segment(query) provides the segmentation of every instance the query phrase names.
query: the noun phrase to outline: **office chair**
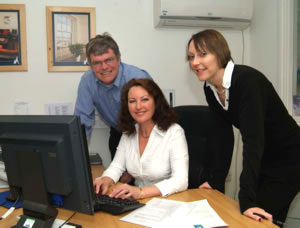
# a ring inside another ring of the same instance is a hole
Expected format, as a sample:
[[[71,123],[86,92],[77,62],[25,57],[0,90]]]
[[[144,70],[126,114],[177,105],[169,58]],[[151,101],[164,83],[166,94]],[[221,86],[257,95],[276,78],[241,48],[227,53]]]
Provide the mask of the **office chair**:
[[[226,169],[220,171],[216,167],[215,172],[220,173],[224,172],[218,180],[219,185],[214,187],[223,192],[224,193],[225,181],[230,165],[231,160],[230,153],[232,154],[233,146],[224,146],[219,140],[221,136],[217,135],[220,131],[224,135],[230,135],[232,130],[232,129],[218,126],[212,118],[208,106],[194,105],[175,106],[174,108],[177,113],[179,118],[177,122],[184,130],[188,145],[189,159],[189,181],[188,188],[198,188],[200,184],[206,181],[211,172],[210,168],[219,166],[220,163],[225,164]],[[226,147],[224,154],[214,153],[224,149],[222,147]],[[234,142],[229,140],[229,143]]]

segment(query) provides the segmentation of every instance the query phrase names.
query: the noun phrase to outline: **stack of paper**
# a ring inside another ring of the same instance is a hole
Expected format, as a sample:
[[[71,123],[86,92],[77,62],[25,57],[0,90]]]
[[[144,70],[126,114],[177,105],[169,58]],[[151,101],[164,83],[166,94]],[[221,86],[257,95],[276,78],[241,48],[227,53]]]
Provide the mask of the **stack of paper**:
[[[183,228],[181,227],[190,228],[201,228],[218,227],[227,226],[227,225],[210,206],[207,200],[194,201],[190,203],[164,199],[152,198],[144,207],[140,208],[121,218],[121,221],[123,221],[137,224],[142,225],[147,227],[160,228],[170,227],[175,228]]]

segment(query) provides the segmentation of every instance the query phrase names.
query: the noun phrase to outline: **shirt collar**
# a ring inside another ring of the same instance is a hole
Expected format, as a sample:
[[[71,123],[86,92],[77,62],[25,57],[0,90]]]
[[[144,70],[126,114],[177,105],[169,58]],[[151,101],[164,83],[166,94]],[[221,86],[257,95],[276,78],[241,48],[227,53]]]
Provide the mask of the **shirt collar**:
[[[152,130],[151,135],[153,132],[161,136],[163,136],[167,133],[166,132],[158,128],[158,127],[156,123]],[[139,130],[139,126],[136,122],[135,128],[136,126],[136,132],[140,131]]]
[[[224,71],[224,75],[222,84],[224,88],[229,89],[231,85],[231,80],[234,67],[234,64],[232,60],[230,60],[227,64]],[[208,86],[213,90],[215,90],[215,86],[213,86],[210,82],[206,81],[206,86]]]
[[[206,82],[206,86],[209,86],[210,88],[213,92],[216,99],[222,107],[224,110],[228,110],[229,104],[229,89],[231,85],[232,73],[233,73],[234,65],[233,61],[230,60],[225,68],[224,73],[223,80],[222,84],[225,89],[225,104],[223,105],[221,101],[217,92],[216,87],[207,81]]]
[[[155,123],[155,125],[152,131],[156,133],[161,136],[164,136],[166,132],[158,128],[158,127]]]
[[[224,88],[229,89],[231,85],[231,83],[232,73],[234,68],[234,64],[232,60],[230,60],[227,65],[225,69],[223,80],[223,83],[222,84]]]
[[[120,62],[119,68],[117,76],[114,81],[113,84],[115,86],[119,88],[121,83],[121,79],[122,79],[121,75],[123,75],[124,67],[123,69],[123,64]]]

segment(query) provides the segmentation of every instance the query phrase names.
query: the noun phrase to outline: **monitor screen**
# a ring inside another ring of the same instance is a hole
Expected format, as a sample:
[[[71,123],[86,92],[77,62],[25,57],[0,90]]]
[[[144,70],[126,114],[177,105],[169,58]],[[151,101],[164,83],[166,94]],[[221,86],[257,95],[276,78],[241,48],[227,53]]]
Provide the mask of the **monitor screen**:
[[[95,195],[93,187],[86,139],[84,130],[82,128],[79,117],[75,116],[19,115],[2,115],[0,118],[0,145],[2,149],[2,154],[9,184],[11,189],[19,189],[21,193],[23,201],[23,210],[24,216],[28,215],[32,217],[36,216],[43,219],[50,217],[56,216],[57,212],[54,198],[58,197],[63,201],[61,207],[67,209],[93,215],[94,213],[94,199]]]

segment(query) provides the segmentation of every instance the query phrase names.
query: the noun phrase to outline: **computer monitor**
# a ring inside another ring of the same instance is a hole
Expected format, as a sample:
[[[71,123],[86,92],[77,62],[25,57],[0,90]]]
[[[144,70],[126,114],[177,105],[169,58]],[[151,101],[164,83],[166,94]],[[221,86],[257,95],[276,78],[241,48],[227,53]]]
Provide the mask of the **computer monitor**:
[[[94,201],[95,195],[93,186],[85,132],[82,127],[78,116],[19,115],[0,115],[0,144],[8,180],[11,190],[20,189],[23,200],[23,214],[18,222],[22,224],[28,219],[32,218],[35,220],[37,227],[50,227],[54,220],[57,214],[57,210],[53,204],[53,196],[60,196],[63,200],[62,208],[89,214],[94,214]]]

